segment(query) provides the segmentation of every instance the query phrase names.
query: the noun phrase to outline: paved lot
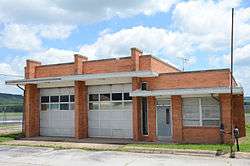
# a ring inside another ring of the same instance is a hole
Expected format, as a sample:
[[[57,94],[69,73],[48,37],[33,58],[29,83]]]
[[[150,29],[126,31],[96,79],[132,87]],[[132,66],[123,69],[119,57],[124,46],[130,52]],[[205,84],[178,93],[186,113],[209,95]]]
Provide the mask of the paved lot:
[[[215,166],[220,166],[235,165],[239,166],[250,165],[250,159],[229,159],[217,157],[210,158],[208,157],[199,157],[191,156],[156,154],[130,153],[120,152],[102,151],[96,152],[92,151],[74,150],[56,150],[49,148],[27,147],[22,147],[0,146],[0,166],[32,166],[39,165],[37,166],[52,165],[72,165],[76,166],[81,165],[81,166],[85,165],[92,166],[98,165],[129,166],[138,166],[142,165],[144,166],[161,165],[181,166],[179,165],[192,166],[206,166],[210,165]]]

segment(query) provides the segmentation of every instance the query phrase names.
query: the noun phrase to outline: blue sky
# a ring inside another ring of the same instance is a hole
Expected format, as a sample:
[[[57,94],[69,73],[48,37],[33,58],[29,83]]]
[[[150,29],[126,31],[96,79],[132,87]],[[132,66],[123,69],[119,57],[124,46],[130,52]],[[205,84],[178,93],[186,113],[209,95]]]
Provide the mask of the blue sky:
[[[145,54],[150,53],[182,69],[182,63],[181,58],[188,58],[189,60],[185,65],[185,70],[199,70],[229,67],[230,43],[231,7],[235,7],[235,72],[234,74],[237,80],[245,89],[245,94],[250,95],[250,2],[237,0],[211,1],[144,0],[113,1],[109,0],[104,1],[96,0],[87,1],[81,0],[75,0],[73,4],[65,0],[36,0],[32,1],[20,0],[12,0],[10,1],[0,0],[0,74],[17,75],[23,75],[23,69],[26,59],[32,59],[40,61],[44,64],[68,62],[73,61],[73,54],[76,52],[89,57],[89,59],[99,59],[113,57],[129,56],[131,47],[137,47],[143,50]],[[18,88],[4,85],[5,80],[19,78],[12,76],[0,76],[0,93],[22,93]]]

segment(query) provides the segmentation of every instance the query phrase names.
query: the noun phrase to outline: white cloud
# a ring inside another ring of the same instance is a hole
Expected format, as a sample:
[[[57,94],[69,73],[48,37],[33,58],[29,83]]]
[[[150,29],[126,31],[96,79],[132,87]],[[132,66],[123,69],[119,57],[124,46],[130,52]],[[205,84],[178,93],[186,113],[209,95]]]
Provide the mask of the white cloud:
[[[151,53],[157,55],[162,55],[177,56],[182,57],[188,55],[192,52],[191,44],[188,38],[185,34],[176,33],[160,28],[138,26],[131,28],[127,29],[123,29],[117,32],[113,33],[107,33],[100,36],[99,37],[94,44],[87,44],[80,47],[80,52],[87,56],[91,59],[112,57],[123,56],[127,56],[130,54],[129,51],[131,47],[137,47],[141,49],[146,53]]]
[[[76,29],[76,26],[70,25],[56,24],[53,24],[49,25],[42,25],[38,27],[40,31],[40,36],[44,37],[42,38],[53,39],[65,39],[69,37],[72,32],[72,31]]]
[[[36,36],[36,32],[31,28],[25,25],[12,24],[7,24],[2,32],[0,32],[0,47],[4,47],[14,49],[20,49],[29,51],[34,50],[40,49],[41,47],[41,40]]]
[[[188,33],[191,38],[192,36],[192,42],[196,44],[196,48],[205,51],[216,52],[216,51],[225,49],[230,43],[231,17],[231,8],[236,6],[235,19],[235,42],[240,45],[244,43],[249,40],[250,36],[250,31],[249,14],[250,8],[240,8],[240,0],[226,1],[201,1],[190,1],[178,3],[174,9],[172,19],[174,23],[174,27],[179,31],[186,33]]]
[[[49,48],[49,49],[38,52],[34,52],[29,55],[28,58],[31,58],[35,60],[43,62],[41,63],[43,64],[51,64],[58,63],[73,62],[74,60],[74,56],[73,56],[75,52],[73,51],[61,49],[51,48]],[[27,60],[27,57],[26,58]]]
[[[48,0],[35,0],[31,1],[27,0],[14,0],[10,1],[6,0],[0,1],[0,20],[5,21],[12,21],[20,23],[39,23],[49,24],[53,23],[76,24],[86,24],[100,21],[109,19],[116,16],[121,17],[127,17],[136,15],[141,14],[150,15],[154,14],[158,12],[165,12],[169,10],[171,6],[175,3],[175,0],[133,0],[119,1],[107,0],[103,1],[97,0],[74,0],[74,2],[66,0],[56,0],[52,1]]]

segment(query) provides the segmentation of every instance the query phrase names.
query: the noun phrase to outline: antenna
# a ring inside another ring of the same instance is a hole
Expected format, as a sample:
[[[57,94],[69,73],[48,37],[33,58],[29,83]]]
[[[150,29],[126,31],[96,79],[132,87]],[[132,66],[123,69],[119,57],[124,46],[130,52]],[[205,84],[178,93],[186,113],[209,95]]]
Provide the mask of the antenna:
[[[184,72],[185,68],[185,64],[190,60],[188,58],[182,57],[176,57],[182,60],[182,69]]]

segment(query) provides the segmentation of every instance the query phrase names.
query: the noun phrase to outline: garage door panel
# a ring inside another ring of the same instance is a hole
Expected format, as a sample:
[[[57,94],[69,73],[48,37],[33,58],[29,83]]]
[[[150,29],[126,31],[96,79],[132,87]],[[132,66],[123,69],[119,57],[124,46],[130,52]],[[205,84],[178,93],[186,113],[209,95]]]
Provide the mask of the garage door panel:
[[[99,121],[97,120],[93,120],[89,121],[89,125],[88,123],[89,128],[99,128]]]
[[[89,115],[89,136],[92,137],[100,137],[119,138],[132,138],[132,111],[90,111],[88,117]],[[99,119],[96,118],[96,115],[98,115]],[[93,119],[98,119],[96,120],[91,120]],[[95,115],[95,118],[92,117]]]

